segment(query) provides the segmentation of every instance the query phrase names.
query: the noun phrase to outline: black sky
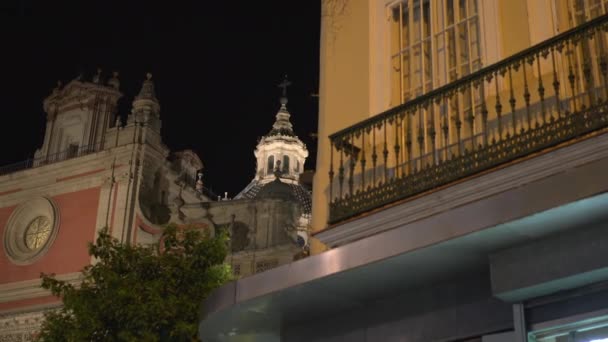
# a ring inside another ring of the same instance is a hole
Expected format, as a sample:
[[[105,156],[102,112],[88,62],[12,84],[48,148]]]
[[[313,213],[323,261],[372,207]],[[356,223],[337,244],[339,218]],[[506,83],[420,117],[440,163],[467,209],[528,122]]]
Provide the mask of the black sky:
[[[259,137],[269,132],[279,105],[280,90],[277,86],[286,72],[293,85],[288,89],[290,111],[295,130],[311,152],[306,164],[307,169],[314,168],[316,144],[308,135],[316,131],[318,102],[311,94],[318,92],[320,5],[318,0],[204,1],[60,1],[2,0],[0,6],[0,102],[2,121],[0,136],[0,166],[30,158],[42,142],[46,117],[41,104],[59,79],[65,83],[76,77],[81,70],[89,77],[101,66],[107,77],[112,70],[120,71],[121,91],[125,94],[120,104],[122,117],[126,115],[146,73],[152,72],[161,106],[162,134],[165,142],[171,150],[192,149],[199,154],[205,165],[205,183],[217,193],[228,191],[232,197],[252,179],[255,166],[253,151]]]

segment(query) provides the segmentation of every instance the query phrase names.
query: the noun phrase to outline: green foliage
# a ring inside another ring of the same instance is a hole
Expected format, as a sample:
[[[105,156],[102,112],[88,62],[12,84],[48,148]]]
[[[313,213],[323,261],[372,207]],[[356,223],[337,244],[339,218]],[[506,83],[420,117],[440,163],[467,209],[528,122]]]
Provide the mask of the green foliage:
[[[213,238],[206,236],[199,230],[192,228],[180,228],[170,224],[164,231],[159,243],[151,246],[145,246],[122,244],[110,236],[106,228],[102,230],[94,244],[89,244],[89,254],[98,261],[83,269],[83,282],[77,286],[55,279],[53,275],[42,274],[42,287],[63,299],[63,308],[47,313],[39,338],[43,341],[190,341],[195,340],[200,305],[211,291],[232,278],[229,266],[223,264],[227,251],[227,235],[222,233]]]

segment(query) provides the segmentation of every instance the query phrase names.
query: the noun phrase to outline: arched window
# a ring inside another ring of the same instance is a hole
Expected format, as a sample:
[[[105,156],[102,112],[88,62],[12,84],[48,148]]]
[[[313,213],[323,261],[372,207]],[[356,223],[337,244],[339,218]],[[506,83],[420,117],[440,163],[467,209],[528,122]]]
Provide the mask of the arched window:
[[[283,173],[289,173],[289,156],[285,155],[283,157]]]
[[[267,168],[267,174],[272,174],[274,170],[274,155],[273,157],[272,155],[268,157]]]
[[[295,172],[300,172],[300,165],[299,160],[296,160]]]

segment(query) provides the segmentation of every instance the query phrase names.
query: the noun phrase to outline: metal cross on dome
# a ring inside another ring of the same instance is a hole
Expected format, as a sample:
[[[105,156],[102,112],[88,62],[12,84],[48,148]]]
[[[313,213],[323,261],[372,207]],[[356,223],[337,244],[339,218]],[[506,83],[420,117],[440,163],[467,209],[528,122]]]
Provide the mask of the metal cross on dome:
[[[287,75],[285,75],[285,77],[283,81],[278,85],[278,87],[283,89],[282,94],[283,97],[286,97],[287,93],[287,87],[291,85],[291,82],[287,80]]]

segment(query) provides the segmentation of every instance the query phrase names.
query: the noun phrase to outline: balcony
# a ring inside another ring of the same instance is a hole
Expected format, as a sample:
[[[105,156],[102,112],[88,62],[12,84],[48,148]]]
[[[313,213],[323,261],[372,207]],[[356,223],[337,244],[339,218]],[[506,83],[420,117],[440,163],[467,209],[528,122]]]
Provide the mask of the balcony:
[[[608,125],[608,16],[604,15],[449,84],[331,135],[331,161],[329,175],[329,224],[336,224],[357,216],[445,187],[465,179],[544,154],[555,149],[604,132]]]
[[[28,169],[46,165],[66,160],[83,156],[101,151],[103,147],[101,143],[82,146],[74,146],[63,151],[46,156],[37,158],[32,158],[19,162],[3,166],[0,167],[0,176],[9,174]]]

